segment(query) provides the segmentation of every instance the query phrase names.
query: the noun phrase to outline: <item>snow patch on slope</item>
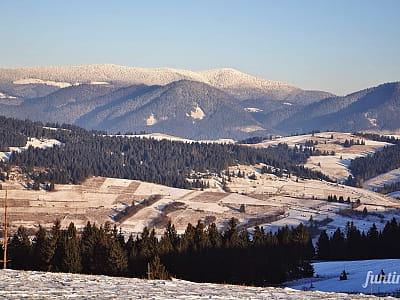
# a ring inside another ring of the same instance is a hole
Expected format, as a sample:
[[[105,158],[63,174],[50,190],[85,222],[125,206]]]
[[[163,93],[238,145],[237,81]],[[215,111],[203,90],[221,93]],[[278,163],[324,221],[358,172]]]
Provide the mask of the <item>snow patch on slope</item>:
[[[7,161],[11,155],[12,152],[20,152],[25,151],[31,146],[35,148],[45,149],[50,147],[63,145],[64,144],[55,139],[45,139],[29,138],[29,139],[24,147],[9,147],[9,151],[7,152],[0,152],[0,161]]]
[[[152,113],[146,121],[146,125],[149,126],[155,125],[157,123],[157,119],[155,117],[153,113]]]
[[[388,185],[400,182],[400,168],[399,168],[392,170],[383,174],[381,174],[372,178],[371,178],[363,183],[363,187],[368,189],[370,190],[374,190],[385,185]]]
[[[194,119],[201,120],[205,117],[205,114],[203,110],[197,105],[196,106],[190,113],[191,114],[187,113],[186,112],[186,116],[191,117]]]
[[[252,132],[258,131],[261,130],[265,129],[260,126],[255,125],[253,126],[249,126],[239,127],[235,129],[247,133]]]
[[[377,121],[377,119],[376,118],[372,118],[371,114],[367,112],[367,113],[364,114],[364,116],[365,116],[372,126],[376,127],[378,126]]]
[[[245,108],[246,111],[251,112],[261,112],[264,110],[257,108],[252,107],[249,107]]]
[[[16,99],[16,97],[5,94],[0,92],[0,99]]]
[[[111,84],[109,82],[101,81],[91,81],[90,84],[93,85],[107,85]]]
[[[35,78],[28,78],[26,79],[22,79],[14,81],[12,82],[15,84],[20,84],[18,85],[27,84],[41,84],[63,88],[72,86],[72,84],[68,82],[61,82],[48,80],[44,80]]]

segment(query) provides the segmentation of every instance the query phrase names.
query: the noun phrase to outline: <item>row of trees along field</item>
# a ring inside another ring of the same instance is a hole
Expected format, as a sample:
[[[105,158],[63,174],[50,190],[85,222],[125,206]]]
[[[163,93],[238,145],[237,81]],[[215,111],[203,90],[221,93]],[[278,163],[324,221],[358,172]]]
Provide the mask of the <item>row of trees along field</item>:
[[[394,137],[382,136],[375,134],[369,134],[355,133],[361,137],[392,144],[394,145],[387,146],[371,155],[363,157],[359,157],[351,161],[349,168],[354,176],[349,176],[346,184],[353,186],[362,186],[363,182],[368,179],[395,169],[400,168],[400,140]]]
[[[378,230],[374,223],[367,232],[361,232],[352,222],[347,224],[345,230],[343,231],[339,228],[329,237],[325,230],[321,232],[317,244],[317,258],[323,260],[354,260],[367,259],[390,258],[400,258],[400,225],[394,217],[390,222],[388,221],[382,231]]]
[[[278,283],[291,279],[312,276],[313,270],[310,261],[314,254],[314,249],[306,227],[301,224],[295,228],[282,227],[277,233],[265,233],[262,228],[256,226],[251,239],[247,231],[238,229],[236,219],[232,218],[223,232],[219,232],[214,223],[208,226],[199,221],[195,227],[189,223],[184,234],[178,235],[173,225],[169,223],[163,235],[158,239],[154,231],[144,228],[142,233],[136,237],[131,235],[126,242],[120,231],[108,223],[100,227],[88,223],[79,235],[73,223],[66,229],[61,229],[60,222],[56,221],[49,234],[40,226],[31,242],[24,227],[20,227],[10,240],[8,249],[10,260],[8,267],[17,269],[111,275],[116,276],[129,276],[156,279],[167,279],[171,276],[193,281],[255,285]]]
[[[264,163],[283,170],[287,170],[302,177],[326,179],[322,174],[296,166],[304,163],[310,155],[309,151],[291,148],[284,144],[264,149],[256,149],[249,147],[232,144],[198,143],[188,143],[121,136],[110,136],[103,132],[87,131],[78,127],[69,125],[47,124],[46,128],[40,123],[28,121],[21,121],[0,117],[0,126],[6,132],[27,137],[46,138],[53,138],[61,141],[65,145],[44,149],[40,149],[31,147],[20,153],[13,152],[8,162],[0,164],[1,171],[7,173],[13,165],[20,166],[36,183],[79,183],[90,176],[98,176],[133,179],[157,183],[182,188],[190,188],[191,184],[187,179],[193,171],[200,172],[219,172],[233,165]],[[0,144],[11,146],[5,138]],[[53,128],[58,125],[58,129]]]

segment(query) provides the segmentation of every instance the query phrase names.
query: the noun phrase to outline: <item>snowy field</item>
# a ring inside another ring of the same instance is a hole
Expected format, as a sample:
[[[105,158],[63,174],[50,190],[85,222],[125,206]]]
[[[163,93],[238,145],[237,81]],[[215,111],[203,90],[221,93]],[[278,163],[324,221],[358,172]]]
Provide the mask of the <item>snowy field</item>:
[[[310,289],[311,283],[313,287],[312,290],[331,292],[361,293],[366,294],[375,294],[400,292],[400,259],[385,259],[381,260],[346,261],[313,263],[315,274],[313,279],[304,279],[287,284],[292,288],[300,290]],[[371,285],[371,276],[368,275],[368,271],[372,275],[379,275],[382,269],[387,276],[392,275],[386,278],[388,282],[375,283],[375,277]],[[348,279],[340,281],[339,277],[343,270],[346,271]]]
[[[349,133],[333,132],[320,132],[322,133],[309,134],[294,136],[282,137],[271,140],[264,141],[258,144],[252,145],[254,147],[266,147],[276,145],[280,143],[287,143],[290,147],[299,146],[305,146],[306,141],[310,141],[317,142],[316,149],[323,151],[335,152],[335,155],[321,156],[311,156],[304,166],[313,170],[320,171],[334,179],[338,179],[340,181],[344,181],[351,174],[348,168],[352,159],[368,155],[380,150],[384,147],[392,144],[365,139]],[[357,141],[358,140],[364,140],[365,145],[354,145],[351,147],[344,147],[343,144],[346,140],[353,140]]]
[[[321,292],[315,291],[300,291],[289,288],[252,287],[200,283],[194,283],[180,280],[164,281],[146,280],[131,278],[122,278],[102,276],[83,275],[59,273],[49,273],[30,271],[0,270],[0,298],[5,299],[120,299],[220,299],[312,299],[377,299],[376,297],[364,295],[353,295]]]
[[[363,187],[368,189],[370,190],[374,190],[378,188],[385,186],[383,185],[388,185],[396,183],[400,181],[400,168],[398,168],[383,174],[381,174],[368,180],[363,183]]]
[[[193,140],[179,137],[166,134],[162,133],[148,133],[150,134],[146,134],[124,135],[107,135],[110,136],[118,136],[122,137],[139,138],[144,138],[158,140],[158,141],[163,140],[174,141],[188,143],[206,143],[227,144],[233,144],[236,142],[232,139],[228,139],[208,140]]]

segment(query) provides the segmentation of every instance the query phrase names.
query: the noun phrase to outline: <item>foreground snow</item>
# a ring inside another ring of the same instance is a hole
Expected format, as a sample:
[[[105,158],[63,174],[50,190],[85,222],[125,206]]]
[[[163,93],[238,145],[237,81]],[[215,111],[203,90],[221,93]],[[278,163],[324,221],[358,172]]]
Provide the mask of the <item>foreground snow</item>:
[[[353,293],[376,294],[400,292],[400,282],[394,282],[397,275],[400,275],[400,259],[383,259],[379,260],[347,261],[341,261],[314,263],[315,277],[311,279],[304,279],[287,284],[292,288],[301,290],[310,289],[311,283],[314,290],[329,292],[340,292]],[[369,271],[371,275],[379,275],[382,269],[387,276],[391,275],[387,282],[375,283],[375,276],[371,286],[371,276],[367,276]],[[339,277],[343,270],[347,272],[348,280],[339,281]]]
[[[180,280],[166,281],[152,281],[130,278],[125,278],[57,273],[49,273],[30,271],[0,270],[0,298],[13,299],[27,298],[31,299],[66,298],[85,299],[89,298],[114,299],[121,297],[125,299],[245,299],[354,299],[355,295],[340,294],[308,291],[298,291],[287,288],[262,288],[212,284],[200,284]],[[374,297],[357,294],[356,299],[376,299]]]

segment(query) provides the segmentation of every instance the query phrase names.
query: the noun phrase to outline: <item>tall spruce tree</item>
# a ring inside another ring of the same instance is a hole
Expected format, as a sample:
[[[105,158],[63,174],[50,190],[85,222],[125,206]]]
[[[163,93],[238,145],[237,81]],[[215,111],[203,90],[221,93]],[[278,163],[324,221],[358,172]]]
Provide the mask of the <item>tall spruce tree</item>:
[[[9,257],[11,261],[11,267],[14,269],[26,270],[30,269],[31,265],[30,253],[31,251],[31,243],[26,231],[26,228],[22,226],[19,226],[16,233],[12,237],[8,247]]]
[[[317,258],[321,260],[328,260],[332,257],[331,256],[330,250],[331,250],[329,237],[328,236],[325,230],[324,230],[321,232],[316,245],[317,245]]]
[[[39,224],[39,228],[35,235],[33,239],[32,250],[32,268],[35,270],[43,271],[47,271],[49,267],[49,260],[50,256],[49,249],[49,240],[47,236],[47,234],[44,228],[40,225]]]

